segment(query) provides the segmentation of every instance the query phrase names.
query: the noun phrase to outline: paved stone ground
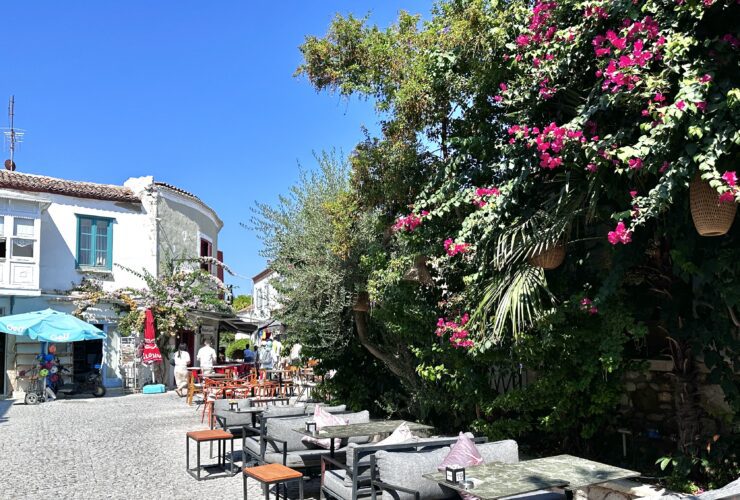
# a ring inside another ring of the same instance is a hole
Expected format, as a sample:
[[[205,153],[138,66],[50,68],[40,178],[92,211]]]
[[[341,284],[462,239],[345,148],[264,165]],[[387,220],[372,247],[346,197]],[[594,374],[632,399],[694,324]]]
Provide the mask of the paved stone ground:
[[[185,435],[187,431],[207,428],[200,420],[200,414],[173,393],[155,395],[109,395],[100,399],[75,398],[30,406],[14,400],[0,401],[0,499],[132,499],[241,499],[243,494],[241,474],[198,482],[185,472]],[[250,479],[249,498],[262,498],[261,487]]]

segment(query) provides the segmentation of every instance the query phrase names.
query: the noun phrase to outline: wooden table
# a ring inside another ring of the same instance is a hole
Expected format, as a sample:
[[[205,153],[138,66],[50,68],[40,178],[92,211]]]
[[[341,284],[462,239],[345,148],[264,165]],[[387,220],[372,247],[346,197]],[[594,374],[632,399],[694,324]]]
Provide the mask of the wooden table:
[[[609,481],[640,476],[638,472],[632,471],[569,455],[556,456],[512,463],[495,462],[466,468],[466,478],[474,483],[473,488],[465,490],[463,486],[446,482],[444,472],[439,472],[424,474],[423,477],[460,492],[464,492],[484,500],[494,500],[505,497],[556,487],[565,487],[567,496],[572,496],[574,490]]]
[[[201,466],[201,442],[210,442],[217,441],[218,445],[218,460],[216,466],[220,467],[229,477],[235,474],[234,468],[233,435],[223,430],[202,430],[196,431],[186,432],[186,469],[188,473],[199,481],[211,477],[211,475],[205,478],[201,478],[201,470],[210,466]],[[191,470],[190,463],[190,441],[192,438],[197,444],[197,451],[196,468]],[[226,442],[229,439],[231,443],[231,456],[229,462],[229,470],[226,470]]]
[[[247,478],[250,477],[261,483],[263,487],[266,500],[269,499],[269,486],[272,484],[277,484],[277,498],[279,498],[279,488],[280,484],[292,481],[298,481],[299,487],[299,499],[303,500],[304,496],[303,491],[303,474],[300,472],[280,464],[268,464],[262,466],[243,468],[243,483],[244,499],[247,500],[248,496],[247,489]],[[286,492],[285,498],[287,498],[287,485]]]
[[[425,424],[400,420],[378,420],[364,423],[332,426],[326,426],[314,433],[310,432],[305,429],[294,429],[295,431],[307,436],[320,439],[330,438],[330,457],[333,458],[335,453],[335,439],[347,439],[351,437],[364,436],[373,436],[383,434],[390,434],[401,424],[406,423],[411,431],[427,431],[435,428]]]

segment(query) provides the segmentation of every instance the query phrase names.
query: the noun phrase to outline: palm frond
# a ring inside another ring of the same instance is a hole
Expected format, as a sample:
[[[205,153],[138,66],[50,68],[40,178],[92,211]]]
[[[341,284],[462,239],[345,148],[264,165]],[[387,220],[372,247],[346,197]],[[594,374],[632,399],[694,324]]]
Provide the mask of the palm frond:
[[[471,319],[474,324],[482,327],[484,340],[498,342],[502,337],[508,328],[515,338],[532,326],[543,317],[547,310],[547,306],[554,304],[555,298],[548,290],[544,270],[525,264],[514,267],[494,280],[486,287],[478,306]]]

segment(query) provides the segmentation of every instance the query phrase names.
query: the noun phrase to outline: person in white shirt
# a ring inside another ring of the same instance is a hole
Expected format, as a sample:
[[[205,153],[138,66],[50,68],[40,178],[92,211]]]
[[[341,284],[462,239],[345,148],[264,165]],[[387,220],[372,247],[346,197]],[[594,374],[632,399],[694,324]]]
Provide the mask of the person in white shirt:
[[[180,397],[184,397],[186,394],[186,390],[188,386],[188,372],[187,368],[191,361],[187,348],[187,344],[181,343],[179,346],[178,350],[174,355],[174,373],[176,385],[176,389],[175,391]]]
[[[217,358],[217,354],[215,350],[211,347],[211,341],[208,339],[204,341],[204,346],[200,348],[198,352],[196,357],[199,362],[203,375],[209,375],[214,372],[213,367],[215,362]]]

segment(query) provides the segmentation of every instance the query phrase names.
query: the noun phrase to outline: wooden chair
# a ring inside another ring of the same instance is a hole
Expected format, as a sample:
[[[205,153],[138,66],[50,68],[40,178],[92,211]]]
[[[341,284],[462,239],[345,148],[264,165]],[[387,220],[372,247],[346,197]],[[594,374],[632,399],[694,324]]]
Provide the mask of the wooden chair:
[[[189,370],[189,378],[188,391],[186,400],[188,405],[192,405],[194,394],[203,394],[203,385],[200,379],[200,375],[194,370]]]

